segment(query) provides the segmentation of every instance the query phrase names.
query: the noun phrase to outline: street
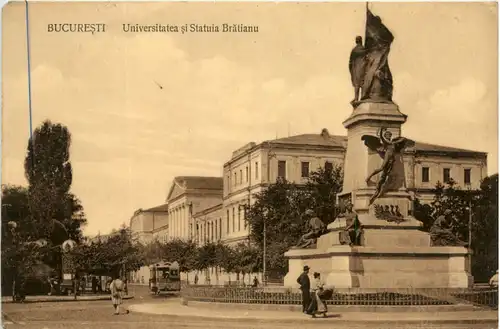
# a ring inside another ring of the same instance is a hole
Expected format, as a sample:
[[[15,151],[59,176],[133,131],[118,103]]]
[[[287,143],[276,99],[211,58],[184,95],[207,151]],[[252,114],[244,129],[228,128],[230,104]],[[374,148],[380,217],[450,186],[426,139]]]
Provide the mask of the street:
[[[94,328],[117,329],[176,328],[186,328],[199,329],[206,328],[243,329],[262,328],[266,329],[295,328],[331,328],[332,324],[319,319],[310,323],[302,323],[298,324],[288,323],[267,322],[255,320],[248,321],[225,319],[209,319],[133,313],[115,316],[110,301],[79,301],[75,302],[51,302],[18,304],[6,303],[1,306],[4,317],[3,328],[38,329],[89,329]],[[480,328],[484,329],[497,328],[497,326],[484,324],[470,325],[465,324],[460,326],[455,324],[431,326],[427,324],[418,325],[412,324],[403,325],[397,324],[384,325],[343,323],[336,323],[335,328],[396,328],[400,329],[421,328]],[[124,306],[140,303],[180,303],[177,296],[153,296],[149,294],[146,287],[130,287],[135,294],[135,299],[124,301]]]

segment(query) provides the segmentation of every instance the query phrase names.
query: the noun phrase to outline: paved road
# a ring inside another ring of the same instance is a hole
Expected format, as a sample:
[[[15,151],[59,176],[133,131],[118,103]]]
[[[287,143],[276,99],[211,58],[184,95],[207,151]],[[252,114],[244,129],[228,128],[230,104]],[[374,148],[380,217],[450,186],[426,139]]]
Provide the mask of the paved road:
[[[309,324],[267,323],[260,321],[225,320],[192,318],[132,313],[115,316],[111,305],[109,301],[81,301],[77,302],[57,302],[14,304],[2,304],[2,312],[5,314],[3,328],[36,329],[92,329],[96,328],[111,329],[151,329],[177,328],[204,329],[209,328],[232,329],[246,329],[261,328],[266,329],[297,328],[304,329],[315,328],[319,329],[332,327],[331,323],[322,322],[322,318]],[[446,326],[412,325],[375,325],[373,323],[368,325],[336,324],[335,328],[345,329],[350,328],[368,328],[381,329],[393,328],[397,329],[440,328],[469,328],[488,329],[497,328],[497,326],[484,324],[459,326],[455,324]],[[136,299],[124,302],[125,304],[146,302],[151,303],[160,303],[179,302],[172,296],[162,296],[156,297],[149,295],[145,288],[136,288]]]

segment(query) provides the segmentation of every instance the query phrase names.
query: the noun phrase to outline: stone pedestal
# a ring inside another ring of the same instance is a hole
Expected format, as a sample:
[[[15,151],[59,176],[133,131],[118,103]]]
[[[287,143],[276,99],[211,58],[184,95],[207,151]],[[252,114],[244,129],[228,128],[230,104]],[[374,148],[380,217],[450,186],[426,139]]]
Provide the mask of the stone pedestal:
[[[375,136],[382,126],[393,133],[393,138],[401,135],[401,126],[406,120],[406,115],[402,114],[396,104],[376,103],[362,103],[356,108],[348,119],[343,122],[348,131],[348,138],[346,155],[344,163],[344,186],[339,198],[348,198],[352,201],[354,208],[363,227],[361,246],[341,245],[339,236],[346,226],[345,219],[339,218],[328,226],[329,233],[319,238],[315,249],[293,249],[284,254],[289,260],[289,271],[285,279],[285,286],[297,287],[296,280],[302,271],[303,265],[309,265],[311,272],[319,272],[327,285],[342,288],[467,288],[474,282],[467,269],[468,249],[461,247],[431,247],[429,234],[420,230],[423,224],[411,216],[411,203],[410,196],[406,189],[404,167],[402,160],[398,158],[389,178],[390,182],[386,192],[370,206],[369,200],[375,192],[376,178],[367,184],[365,180],[372,171],[380,166],[382,162],[380,155],[369,150],[361,138],[365,135]],[[376,207],[397,207],[401,215],[398,221],[390,221],[376,213]]]

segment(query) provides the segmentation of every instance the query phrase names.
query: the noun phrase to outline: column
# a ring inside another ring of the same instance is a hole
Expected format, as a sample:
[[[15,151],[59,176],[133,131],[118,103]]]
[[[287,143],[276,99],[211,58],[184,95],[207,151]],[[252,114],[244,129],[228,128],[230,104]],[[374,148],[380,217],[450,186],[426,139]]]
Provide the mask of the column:
[[[179,235],[178,228],[179,227],[178,223],[179,225],[178,216],[178,210],[176,207],[174,211],[175,225],[175,233],[176,239]]]

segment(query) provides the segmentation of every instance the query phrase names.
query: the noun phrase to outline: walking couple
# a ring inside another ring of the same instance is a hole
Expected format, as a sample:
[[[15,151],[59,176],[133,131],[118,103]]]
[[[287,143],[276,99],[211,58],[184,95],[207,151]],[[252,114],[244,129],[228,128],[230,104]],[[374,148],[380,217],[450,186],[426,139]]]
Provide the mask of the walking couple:
[[[327,307],[325,301],[331,297],[333,291],[329,289],[325,290],[320,274],[316,272],[313,274],[314,280],[312,288],[309,277],[309,272],[310,268],[306,265],[303,269],[303,273],[299,277],[296,282],[300,285],[300,289],[302,293],[302,311],[306,314],[310,314],[314,319],[317,315],[321,314],[326,318],[327,311]]]

